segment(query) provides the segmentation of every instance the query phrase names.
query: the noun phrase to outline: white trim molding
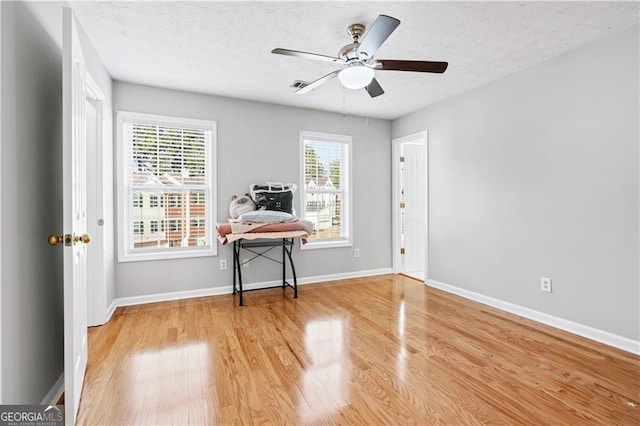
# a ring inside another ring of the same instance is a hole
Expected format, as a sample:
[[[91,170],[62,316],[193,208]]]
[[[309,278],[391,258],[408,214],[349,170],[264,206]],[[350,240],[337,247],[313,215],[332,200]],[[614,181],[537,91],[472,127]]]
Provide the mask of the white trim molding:
[[[179,300],[192,298],[213,296],[233,293],[233,286],[230,284],[225,286],[213,287],[203,289],[164,293],[128,297],[116,298],[109,307],[109,311],[107,316],[109,321],[117,307],[131,306],[150,303],[154,303]],[[383,268],[381,269],[369,270],[319,276],[311,277],[298,278],[298,285],[304,285],[330,281],[388,274],[393,273],[392,268]],[[282,282],[279,280],[270,281],[255,283],[248,283],[243,285],[244,289],[249,290],[272,286],[276,286]]]
[[[53,386],[45,396],[41,402],[41,405],[55,405],[59,401],[62,396],[64,392],[64,387],[65,383],[64,376],[64,371]]]
[[[533,320],[582,337],[638,355],[640,355],[640,342],[621,336],[568,320],[518,305],[478,293],[433,280],[427,279],[424,283],[431,287],[460,296],[464,298]]]
[[[159,293],[146,295],[116,298],[112,304],[113,310],[114,312],[117,307],[132,306],[145,304],[179,300],[202,297],[212,296],[232,293],[232,286],[228,285],[226,286],[216,287],[194,290],[181,291],[164,293]]]
[[[107,309],[105,316],[105,324],[109,322],[110,321],[118,306],[117,307],[116,300],[118,299],[114,299],[111,303]]]

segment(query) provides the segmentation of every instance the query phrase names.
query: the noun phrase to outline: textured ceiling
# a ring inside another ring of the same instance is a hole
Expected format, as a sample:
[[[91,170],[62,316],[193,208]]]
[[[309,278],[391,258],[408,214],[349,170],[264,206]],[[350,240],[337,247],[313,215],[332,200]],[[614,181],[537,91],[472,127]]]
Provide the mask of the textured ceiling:
[[[70,2],[72,7],[112,76],[116,80],[216,95],[381,118],[393,119],[528,67],[639,22],[639,2],[265,2]],[[386,93],[372,100],[364,90],[344,90],[336,79],[305,95],[295,95],[289,86],[295,79],[311,81],[340,67],[333,64],[271,54],[272,48],[279,47],[336,56],[340,48],[351,42],[345,30],[352,23],[372,24],[379,13],[399,18],[402,23],[377,52],[376,58],[449,61],[449,69],[443,74],[377,71],[376,76]]]

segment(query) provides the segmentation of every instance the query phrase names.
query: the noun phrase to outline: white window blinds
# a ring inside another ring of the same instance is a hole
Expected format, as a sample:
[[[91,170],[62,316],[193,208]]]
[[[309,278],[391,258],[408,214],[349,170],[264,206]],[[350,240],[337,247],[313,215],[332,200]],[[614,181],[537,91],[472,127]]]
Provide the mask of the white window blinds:
[[[129,149],[128,181],[135,186],[156,184],[165,187],[191,187],[198,188],[205,185],[211,171],[207,165],[206,158],[210,155],[211,139],[211,130],[164,126],[131,122],[124,122],[124,137]]]

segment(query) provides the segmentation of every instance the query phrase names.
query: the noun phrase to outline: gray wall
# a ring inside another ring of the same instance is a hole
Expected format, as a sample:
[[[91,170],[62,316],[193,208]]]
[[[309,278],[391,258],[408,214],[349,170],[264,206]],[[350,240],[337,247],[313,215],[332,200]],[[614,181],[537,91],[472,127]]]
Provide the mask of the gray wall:
[[[228,205],[232,195],[246,193],[250,184],[268,181],[299,182],[299,131],[306,130],[349,135],[353,136],[353,247],[301,251],[296,247],[294,257],[299,278],[371,270],[391,267],[391,155],[390,138],[391,126],[390,121],[371,119],[367,126],[363,117],[344,117],[338,114],[153,88],[144,86],[114,82],[114,110],[120,110],[214,120],[218,123],[217,135],[218,221],[228,219]],[[217,257],[158,261],[117,263],[116,268],[116,297],[123,297],[201,289],[232,285],[231,270],[219,271],[218,262],[220,258],[232,259],[232,249],[228,246],[219,246]],[[253,262],[244,275],[247,283],[278,279],[279,266],[262,260]],[[360,248],[360,258],[353,258],[353,248]],[[299,196],[294,199],[299,212]]]
[[[62,231],[62,181],[61,177],[62,127],[62,55],[60,46],[63,3],[26,3],[2,2],[2,62],[2,99],[1,190],[2,201],[1,230],[4,241],[1,248],[2,268],[1,274],[2,403],[40,403],[63,373],[63,314],[62,247],[49,247],[46,241],[48,234]],[[101,74],[94,53],[90,65],[92,74]],[[99,79],[105,93],[110,98],[110,80]]]
[[[48,246],[46,239],[49,234],[62,229],[62,213],[60,208],[62,183],[58,167],[61,148],[61,57],[59,49],[23,3],[1,3],[2,11],[2,201],[2,286],[2,403],[39,403],[60,376],[63,368],[62,251]]]
[[[639,137],[638,30],[635,26],[493,83],[394,121],[392,132],[396,138],[429,128],[429,278],[441,282],[536,310],[635,340],[640,340],[639,301]],[[541,293],[539,281],[542,275],[553,278],[553,294]]]

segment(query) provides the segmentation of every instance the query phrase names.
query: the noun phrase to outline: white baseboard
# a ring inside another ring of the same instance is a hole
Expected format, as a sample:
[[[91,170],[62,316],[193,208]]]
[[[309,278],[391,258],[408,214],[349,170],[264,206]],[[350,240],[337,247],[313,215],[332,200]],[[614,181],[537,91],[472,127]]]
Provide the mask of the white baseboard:
[[[426,279],[425,283],[430,286],[462,297],[471,300],[551,326],[625,351],[640,355],[640,342],[621,336],[568,320],[494,298],[430,279]]]
[[[164,293],[128,297],[116,298],[110,305],[108,317],[110,319],[117,307],[178,300],[201,297],[229,294],[233,292],[232,284],[223,286],[207,288],[203,289]],[[380,268],[382,269],[369,270],[309,277],[297,278],[298,285],[303,285],[345,279],[379,275],[393,273],[392,268]],[[243,288],[247,290],[257,289],[265,287],[276,286],[281,284],[281,280],[273,280],[261,282],[244,284]]]
[[[232,286],[228,286],[216,287],[194,290],[152,294],[146,295],[118,298],[114,299],[112,304],[116,307],[128,306],[169,301],[217,295],[227,294],[232,293]]]
[[[380,275],[389,274],[393,274],[393,268],[382,268],[378,269],[343,273],[326,275],[307,277],[302,278],[298,280],[298,284],[310,284],[331,281],[346,279],[356,278]]]
[[[50,390],[45,396],[41,402],[41,405],[55,405],[61,397],[64,392],[64,386],[65,382],[64,377],[64,372],[58,379]]]
[[[106,318],[105,323],[109,322],[115,312],[115,311],[117,307],[115,298],[111,303],[107,310],[106,314]]]

